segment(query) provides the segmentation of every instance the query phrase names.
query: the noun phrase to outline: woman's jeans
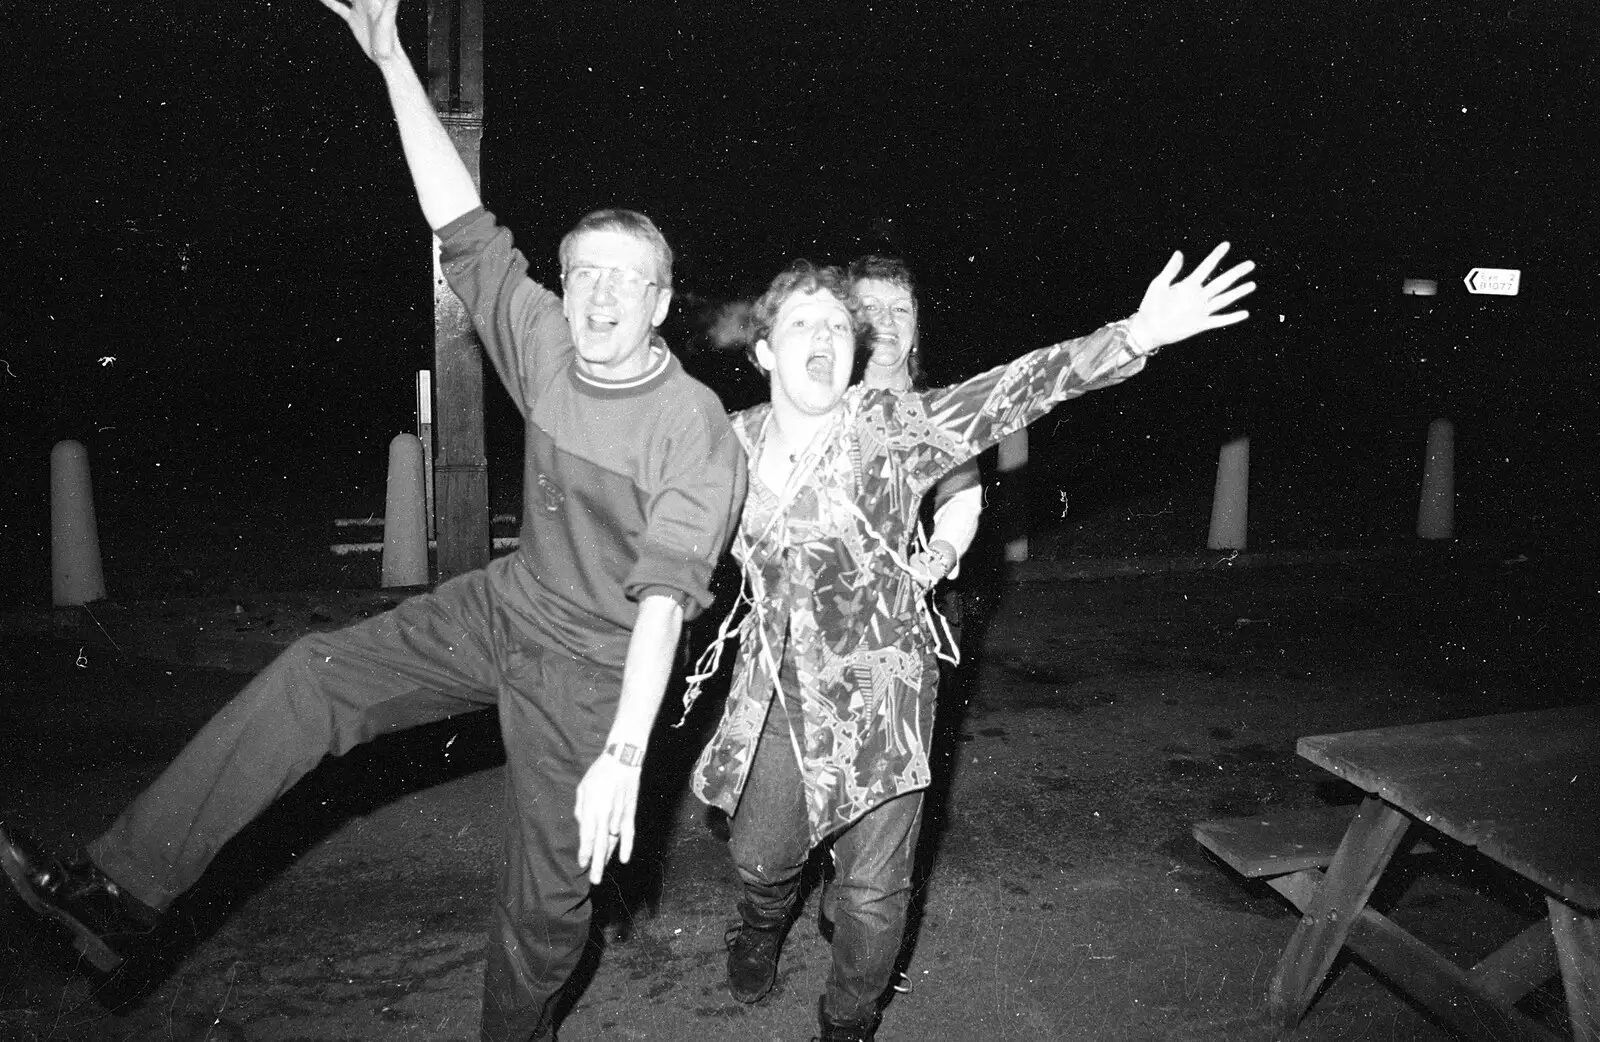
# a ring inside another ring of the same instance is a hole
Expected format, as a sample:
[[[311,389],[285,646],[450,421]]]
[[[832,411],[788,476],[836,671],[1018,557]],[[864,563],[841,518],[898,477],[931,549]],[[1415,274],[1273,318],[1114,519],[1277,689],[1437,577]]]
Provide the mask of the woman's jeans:
[[[823,898],[824,915],[833,923],[832,965],[824,997],[824,1012],[832,1022],[873,1023],[879,1000],[889,985],[905,929],[923,796],[920,791],[889,799],[831,838],[835,877]],[[745,890],[738,908],[744,923],[760,929],[786,925],[797,901],[802,872],[811,847],[804,786],[795,747],[805,748],[799,706],[789,712],[788,700],[775,697],[731,829],[730,849]],[[782,687],[786,694],[798,689],[790,682]]]

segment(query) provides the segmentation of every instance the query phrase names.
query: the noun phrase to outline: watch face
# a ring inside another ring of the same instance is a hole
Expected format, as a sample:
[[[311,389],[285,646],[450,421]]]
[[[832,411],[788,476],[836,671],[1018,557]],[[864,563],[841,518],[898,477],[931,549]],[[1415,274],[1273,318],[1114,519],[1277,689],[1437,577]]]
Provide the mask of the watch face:
[[[644,748],[630,744],[618,744],[614,743],[606,748],[605,752],[615,758],[626,767],[640,767],[644,757]]]

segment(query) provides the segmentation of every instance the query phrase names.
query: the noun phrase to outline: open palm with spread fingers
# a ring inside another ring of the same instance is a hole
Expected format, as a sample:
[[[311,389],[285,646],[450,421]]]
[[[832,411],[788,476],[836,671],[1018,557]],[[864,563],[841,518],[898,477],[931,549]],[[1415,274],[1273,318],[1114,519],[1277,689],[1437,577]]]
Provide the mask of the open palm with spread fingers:
[[[1183,254],[1176,251],[1146,290],[1139,309],[1131,321],[1137,336],[1153,349],[1178,342],[1203,331],[1234,324],[1247,318],[1249,313],[1243,310],[1223,310],[1255,290],[1255,282],[1238,282],[1255,268],[1254,262],[1246,261],[1212,277],[1218,265],[1229,250],[1229,243],[1218,244],[1186,278],[1175,280],[1183,265]]]
[[[352,0],[348,4],[335,0],[318,0],[326,7],[342,18],[350,28],[362,50],[371,59],[379,62],[395,57],[401,53],[396,27],[396,16],[399,0]]]

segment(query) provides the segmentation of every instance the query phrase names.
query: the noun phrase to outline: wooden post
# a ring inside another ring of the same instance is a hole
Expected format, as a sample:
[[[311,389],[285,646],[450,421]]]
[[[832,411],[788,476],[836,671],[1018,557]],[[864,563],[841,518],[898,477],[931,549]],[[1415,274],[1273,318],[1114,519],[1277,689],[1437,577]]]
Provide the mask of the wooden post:
[[[93,499],[87,450],[79,441],[63,439],[53,447],[50,463],[50,498],[53,604],[58,607],[80,605],[106,598],[106,593]]]
[[[433,238],[436,405],[434,484],[437,548],[437,576],[440,581],[486,565],[491,557],[484,421],[483,365],[479,346],[463,304],[445,282],[439,260],[439,241]],[[476,182],[480,184],[480,148],[483,130],[483,0],[429,0],[427,66],[429,95],[454,145]]]
[[[1219,460],[1214,487],[1214,495],[1207,547],[1212,550],[1244,550],[1247,544],[1248,497],[1249,477],[1249,437],[1244,435],[1224,444],[1219,453]]]
[[[1029,432],[1025,426],[1002,439],[997,448],[997,469],[999,473],[1004,515],[1008,523],[1003,554],[1006,562],[1026,562],[1029,557],[1028,531],[1031,517],[1028,489],[1025,481],[1029,451]]]
[[[1434,540],[1453,539],[1454,498],[1453,469],[1454,426],[1449,418],[1433,420],[1428,429],[1427,442],[1416,529],[1418,538]]]

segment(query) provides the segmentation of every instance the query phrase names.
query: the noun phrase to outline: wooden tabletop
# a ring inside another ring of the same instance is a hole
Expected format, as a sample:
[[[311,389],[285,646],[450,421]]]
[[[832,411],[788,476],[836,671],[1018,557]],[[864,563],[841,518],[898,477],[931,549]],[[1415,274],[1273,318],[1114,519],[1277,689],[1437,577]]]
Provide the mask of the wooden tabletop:
[[[1589,914],[1600,912],[1600,704],[1302,737],[1296,746],[1300,755],[1457,840],[1474,847]]]

